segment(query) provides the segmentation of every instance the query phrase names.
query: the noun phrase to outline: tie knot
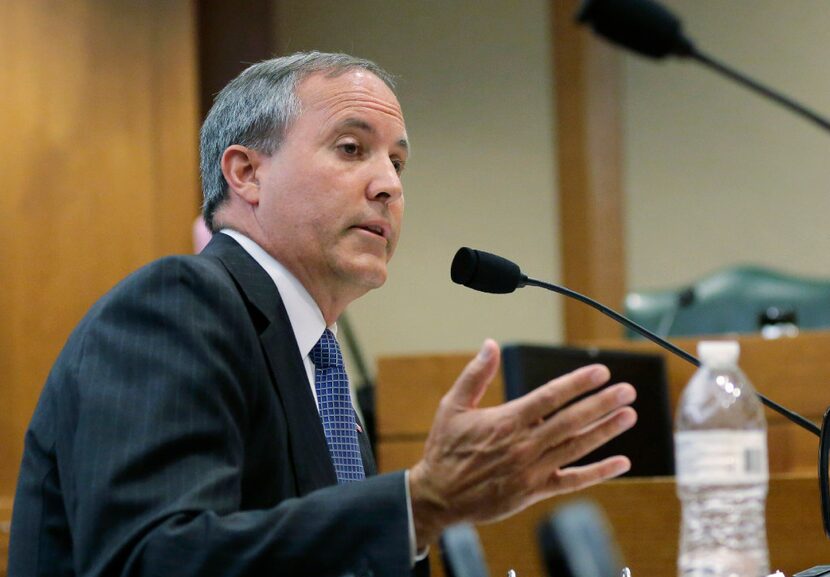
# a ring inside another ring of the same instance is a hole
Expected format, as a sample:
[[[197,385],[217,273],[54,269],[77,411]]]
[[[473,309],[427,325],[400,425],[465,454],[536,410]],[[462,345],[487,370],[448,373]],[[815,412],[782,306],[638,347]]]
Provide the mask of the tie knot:
[[[312,349],[310,353],[310,357],[316,368],[323,369],[334,367],[343,366],[343,362],[341,353],[338,342],[330,330],[326,329],[320,339]]]

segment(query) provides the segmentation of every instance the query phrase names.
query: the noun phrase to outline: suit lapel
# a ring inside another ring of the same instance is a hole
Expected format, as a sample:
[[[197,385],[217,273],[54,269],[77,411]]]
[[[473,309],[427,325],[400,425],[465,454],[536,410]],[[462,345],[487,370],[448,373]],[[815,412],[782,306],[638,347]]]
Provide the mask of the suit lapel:
[[[272,376],[284,405],[291,437],[292,459],[295,470],[299,493],[303,495],[313,490],[337,483],[336,473],[330,456],[318,410],[311,392],[304,366],[299,354],[298,347],[284,308],[280,302],[285,321],[273,323],[262,333],[261,338],[271,370]]]
[[[303,495],[316,489],[337,483],[336,474],[330,457],[318,411],[310,389],[310,385],[293,331],[286,311],[274,282],[253,258],[229,236],[217,233],[202,254],[217,257],[233,277],[245,297],[264,317],[258,330],[276,392],[282,402],[285,411],[291,451],[290,461],[294,471],[299,495]]]

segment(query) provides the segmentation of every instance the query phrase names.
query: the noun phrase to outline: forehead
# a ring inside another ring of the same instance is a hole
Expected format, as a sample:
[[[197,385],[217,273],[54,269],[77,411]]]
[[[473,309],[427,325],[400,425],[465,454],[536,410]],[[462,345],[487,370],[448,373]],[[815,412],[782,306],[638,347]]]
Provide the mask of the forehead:
[[[297,95],[301,104],[300,117],[307,115],[323,115],[331,119],[355,113],[373,113],[403,129],[404,123],[403,113],[397,98],[392,91],[382,80],[372,73],[363,69],[353,69],[333,77],[323,73],[315,73],[301,80],[297,88]]]

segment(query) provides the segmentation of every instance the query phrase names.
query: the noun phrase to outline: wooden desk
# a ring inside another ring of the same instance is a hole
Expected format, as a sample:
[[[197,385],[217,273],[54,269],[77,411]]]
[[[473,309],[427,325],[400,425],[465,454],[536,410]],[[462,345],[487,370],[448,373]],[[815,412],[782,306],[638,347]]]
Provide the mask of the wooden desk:
[[[741,346],[740,365],[757,390],[772,400],[820,425],[824,412],[830,405],[830,332],[802,332],[798,337],[769,340],[756,336],[742,336],[738,339]],[[770,469],[772,473],[801,472],[807,474],[816,474],[818,441],[814,435],[791,423],[774,411],[766,410],[768,433]],[[661,354],[666,362],[672,411],[683,389],[695,370],[692,365],[648,341],[613,340],[591,343],[592,346],[621,350],[644,351]],[[671,339],[675,345],[695,355],[699,339]]]
[[[634,478],[610,481],[575,494],[562,496],[540,503],[505,521],[477,527],[492,576],[504,576],[509,568],[515,569],[520,577],[545,577],[539,558],[535,532],[537,525],[558,506],[579,499],[591,499],[603,509],[613,529],[624,560],[635,576],[671,577],[676,574],[680,513],[680,505],[675,492],[674,478]],[[767,503],[767,530],[772,570],[780,569],[788,576],[811,566],[830,563],[830,541],[824,537],[821,520],[818,484],[815,476],[792,474],[772,476]],[[431,560],[433,576],[443,576],[439,555],[433,553]]]
[[[608,482],[574,495],[557,498],[537,505],[512,518],[497,524],[477,527],[492,576],[503,576],[510,567],[516,569],[519,577],[543,577],[545,573],[538,559],[535,530],[538,523],[559,505],[577,499],[591,499],[601,506],[614,530],[624,561],[632,570],[633,576],[668,577],[676,576],[680,506],[676,497],[674,480],[669,478],[625,479]],[[824,536],[821,524],[818,486],[815,478],[800,476],[782,476],[771,479],[767,508],[767,530],[772,570],[779,569],[789,576],[814,565],[830,563],[830,542]],[[433,565],[437,576],[439,561],[435,558]]]
[[[440,398],[453,382],[473,353],[386,357],[379,359],[377,398],[378,448],[380,458],[390,465],[410,462],[411,455],[420,453],[420,445],[425,438]],[[818,423],[830,402],[830,332],[813,332],[790,339],[766,340],[756,337],[741,337],[741,366],[757,389],[768,397]],[[776,413],[766,410],[769,432],[769,458],[771,473],[794,473],[815,474],[818,440],[814,435],[792,424]],[[682,390],[694,371],[693,366],[649,342],[641,341],[605,341],[591,345],[610,349],[654,352],[665,356],[672,411]],[[486,406],[503,402],[503,383],[499,374],[490,387],[483,401]],[[680,339],[673,342],[682,348],[694,354],[698,340]]]
[[[679,508],[673,479],[626,479],[606,483],[578,494],[546,501],[504,522],[478,528],[493,576],[504,575],[509,567],[517,570],[519,577],[544,576],[536,556],[535,525],[558,504],[575,498],[592,497],[604,508],[616,532],[622,551],[635,576],[675,576],[679,517]],[[789,575],[816,564],[830,563],[830,542],[823,537],[816,473],[817,438],[768,410],[771,480],[767,511],[767,523],[772,569],[780,569]],[[412,466],[419,458],[438,402],[474,353],[388,357],[380,359],[377,390],[378,458],[381,471],[389,471]],[[804,333],[797,338],[768,341],[753,337],[740,338],[742,349],[741,365],[760,392],[818,422],[826,406],[830,405],[830,333]],[[695,368],[648,342],[608,341],[599,344],[605,348],[659,352],[666,355],[672,408]],[[501,376],[496,377],[481,404],[490,406],[504,401]],[[674,343],[694,354],[697,340],[685,339]],[[442,575],[436,554],[432,556],[434,575]]]

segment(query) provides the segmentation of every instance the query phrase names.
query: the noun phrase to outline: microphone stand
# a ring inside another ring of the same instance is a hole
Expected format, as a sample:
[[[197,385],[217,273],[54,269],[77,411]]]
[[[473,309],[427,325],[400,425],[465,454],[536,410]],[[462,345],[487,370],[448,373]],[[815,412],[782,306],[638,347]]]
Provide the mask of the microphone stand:
[[[734,69],[693,47],[688,53],[682,55],[688,57],[755,92],[774,101],[798,115],[817,125],[826,131],[830,132],[830,122],[818,114],[793,100]]]

